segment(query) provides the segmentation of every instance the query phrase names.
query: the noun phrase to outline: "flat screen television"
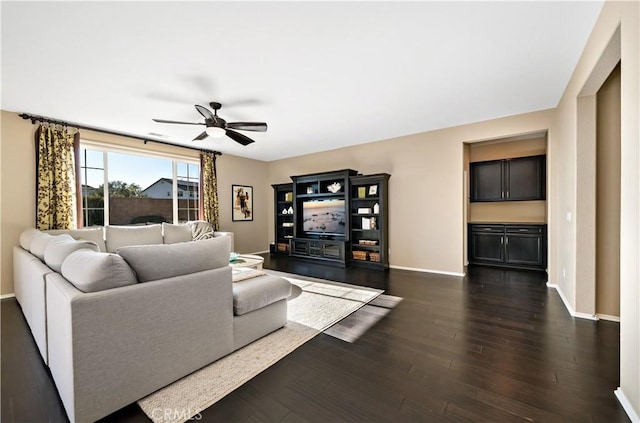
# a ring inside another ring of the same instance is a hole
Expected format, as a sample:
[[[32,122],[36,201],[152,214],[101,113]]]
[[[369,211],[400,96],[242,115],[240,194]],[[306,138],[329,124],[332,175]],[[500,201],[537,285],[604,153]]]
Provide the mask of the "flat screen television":
[[[345,235],[345,216],[346,212],[344,199],[325,199],[323,200],[310,200],[302,202],[302,230],[308,234],[333,235]]]

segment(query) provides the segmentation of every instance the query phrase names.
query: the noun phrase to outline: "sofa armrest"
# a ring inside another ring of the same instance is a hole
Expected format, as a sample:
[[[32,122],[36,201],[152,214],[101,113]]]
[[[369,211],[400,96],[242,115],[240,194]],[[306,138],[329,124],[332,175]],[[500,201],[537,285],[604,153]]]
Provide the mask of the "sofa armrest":
[[[233,343],[231,268],[226,267],[93,293],[81,293],[59,274],[47,275],[47,308],[50,354],[50,368],[70,421],[95,421],[214,361],[232,351]]]
[[[219,231],[214,231],[214,235],[215,237],[222,236],[229,236],[230,238],[230,252],[234,252],[235,251],[234,246],[234,234],[233,232]]]
[[[45,286],[45,276],[53,271],[36,257],[29,252],[18,246],[13,246],[13,253],[14,290],[16,298],[32,333],[40,353],[45,363],[48,363],[47,350],[46,315]]]

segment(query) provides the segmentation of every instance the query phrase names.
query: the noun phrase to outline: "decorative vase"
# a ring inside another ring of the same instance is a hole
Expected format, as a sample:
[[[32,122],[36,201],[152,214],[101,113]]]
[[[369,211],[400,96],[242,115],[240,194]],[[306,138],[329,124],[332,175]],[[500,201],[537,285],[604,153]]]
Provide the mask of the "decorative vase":
[[[284,215],[284,214],[288,214],[288,212],[286,208],[284,208],[281,213]]]
[[[375,203],[373,207],[373,212],[374,214],[378,214],[379,212],[379,204],[377,203]]]
[[[293,214],[294,212],[293,207],[289,207],[288,212],[288,214]]]

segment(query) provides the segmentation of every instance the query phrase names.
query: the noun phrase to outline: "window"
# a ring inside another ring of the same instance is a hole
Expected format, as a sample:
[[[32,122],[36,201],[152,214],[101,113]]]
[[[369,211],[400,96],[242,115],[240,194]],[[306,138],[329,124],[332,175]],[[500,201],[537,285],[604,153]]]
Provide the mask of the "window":
[[[82,212],[85,226],[102,225],[135,225],[168,222],[177,223],[199,219],[199,165],[196,159],[176,159],[136,152],[123,151],[81,142]],[[187,199],[182,199],[185,191],[196,194]]]
[[[199,181],[200,173],[199,164],[180,162],[176,164],[177,170],[177,178],[180,189],[180,197],[185,199],[178,199],[178,220],[181,222],[198,219],[199,211]]]

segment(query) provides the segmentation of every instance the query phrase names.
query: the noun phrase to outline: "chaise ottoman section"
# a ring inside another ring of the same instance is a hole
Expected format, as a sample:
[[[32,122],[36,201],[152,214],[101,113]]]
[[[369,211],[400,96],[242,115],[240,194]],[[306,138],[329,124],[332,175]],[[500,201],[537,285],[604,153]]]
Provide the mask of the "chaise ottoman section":
[[[265,275],[233,283],[233,300],[234,316],[240,316],[249,313],[286,298],[291,294],[291,283],[283,278],[267,274]]]
[[[233,283],[233,306],[234,310],[233,325],[233,349],[236,350],[286,325],[288,320],[287,309],[287,299],[291,292],[291,284],[286,279],[268,274]]]

